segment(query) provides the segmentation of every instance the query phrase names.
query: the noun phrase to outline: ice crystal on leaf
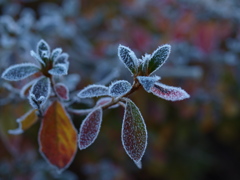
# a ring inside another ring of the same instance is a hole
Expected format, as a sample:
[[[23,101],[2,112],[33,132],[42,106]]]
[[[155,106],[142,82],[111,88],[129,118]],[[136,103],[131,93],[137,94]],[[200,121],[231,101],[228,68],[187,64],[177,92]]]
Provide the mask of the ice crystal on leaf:
[[[99,133],[102,121],[102,109],[100,108],[96,108],[86,117],[82,123],[80,128],[80,132],[78,137],[78,141],[80,150],[84,149],[91,145],[95,140],[97,137]]]
[[[131,87],[132,87],[130,83],[128,81],[122,80],[118,80],[120,81],[116,81],[112,83],[109,87],[109,95],[113,97],[116,97],[121,96],[125,94],[130,91]]]
[[[68,66],[64,64],[59,64],[54,66],[53,67],[53,68],[48,71],[49,73],[49,74],[58,76],[67,75],[68,73]]]
[[[55,61],[57,57],[61,54],[62,50],[61,48],[57,48],[53,50],[51,54],[51,58],[54,62]]]
[[[39,55],[32,50],[31,49],[30,54],[37,62],[38,62],[44,65],[46,65],[44,61],[43,61]]]
[[[37,45],[37,52],[40,57],[40,58],[44,59],[48,59],[50,56],[50,48],[48,44],[43,40],[40,40]]]
[[[122,141],[124,148],[126,152],[133,161],[140,167],[139,161],[140,162],[141,160],[143,155],[144,155],[147,144],[147,131],[145,123],[143,118],[137,106],[129,99],[128,98],[126,105],[122,127]]]
[[[155,95],[166,100],[175,101],[182,100],[190,97],[188,93],[182,89],[177,87],[168,86],[164,84],[160,83],[156,82],[158,83],[155,83],[153,87],[152,86],[150,91]]]
[[[49,96],[51,91],[50,82],[49,78],[43,77],[42,77],[32,86],[30,91],[29,98],[30,104],[31,104],[33,108],[38,109],[46,102]]]
[[[26,78],[34,74],[39,71],[39,67],[34,64],[30,63],[22,63],[24,64],[19,64],[13,65],[8,68],[3,72],[2,77],[4,79],[10,81],[18,81]]]
[[[138,79],[140,83],[147,92],[151,92],[150,91],[154,84],[156,82],[161,79],[160,78],[159,76],[138,76],[137,79]]]
[[[108,95],[108,87],[107,87],[103,85],[97,85],[93,84],[95,85],[90,85],[86,87],[78,93],[78,96],[81,98],[89,98],[101,96]]]

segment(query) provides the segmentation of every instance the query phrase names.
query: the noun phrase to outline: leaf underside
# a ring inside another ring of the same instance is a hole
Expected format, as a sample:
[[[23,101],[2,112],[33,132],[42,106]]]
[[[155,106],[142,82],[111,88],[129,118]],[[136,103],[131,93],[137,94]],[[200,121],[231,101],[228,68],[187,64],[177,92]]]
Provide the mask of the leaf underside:
[[[147,132],[145,123],[137,106],[130,100],[128,100],[126,104],[122,128],[122,143],[126,152],[133,161],[140,167],[140,163],[139,163],[141,160],[143,155],[144,155],[147,144]]]
[[[154,84],[156,82],[161,78],[157,76],[138,76],[137,79],[138,79],[140,83],[147,92],[150,92],[151,88]]]
[[[102,121],[102,109],[100,108],[96,108],[98,109],[95,109],[86,117],[82,123],[80,128],[80,132],[78,138],[78,142],[80,150],[84,149],[91,145],[95,140],[97,137],[99,133]]]
[[[70,118],[63,107],[60,102],[56,101],[51,104],[51,105],[47,110],[45,114],[40,128],[39,137],[40,151],[44,158],[52,165],[57,168],[59,172],[60,172],[69,166],[73,159],[76,153],[77,147],[77,133],[72,123]]]
[[[153,87],[151,88],[151,92],[155,95],[166,100],[175,101],[182,100],[190,97],[188,93],[182,89],[177,87],[168,86],[164,84],[160,83],[155,83]]]

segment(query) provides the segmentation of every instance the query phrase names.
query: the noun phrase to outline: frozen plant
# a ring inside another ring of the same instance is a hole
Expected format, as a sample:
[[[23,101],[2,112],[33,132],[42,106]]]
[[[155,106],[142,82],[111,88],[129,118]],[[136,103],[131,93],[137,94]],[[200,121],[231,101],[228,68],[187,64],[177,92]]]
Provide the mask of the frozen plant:
[[[124,113],[121,138],[123,146],[126,152],[139,168],[141,168],[141,160],[144,154],[147,144],[147,131],[145,123],[139,109],[132,100],[129,99],[129,95],[143,87],[146,91],[166,100],[175,101],[186,99],[190,97],[183,89],[162,84],[159,76],[153,75],[165,62],[169,56],[170,52],[170,45],[164,45],[157,48],[151,55],[147,54],[140,59],[138,59],[133,51],[127,47],[120,45],[118,49],[118,56],[121,61],[131,73],[133,78],[133,83],[123,80],[118,80],[113,82],[108,86],[95,84],[87,86],[77,94],[80,99],[89,98],[100,97],[93,108],[89,109],[77,109],[65,108],[69,105],[65,102],[69,100],[69,91],[66,85],[59,81],[59,76],[67,75],[69,65],[68,58],[68,54],[62,52],[62,48],[56,48],[51,53],[49,45],[44,40],[40,40],[37,46],[36,52],[31,51],[31,56],[36,60],[35,63],[24,63],[11,66],[2,73],[2,78],[11,81],[18,81],[26,78],[32,75],[36,74],[36,78],[25,85],[19,93],[24,98],[28,91],[28,98],[32,108],[31,110],[17,120],[19,127],[14,130],[10,130],[9,133],[14,134],[19,134],[23,132],[38,120],[42,120],[39,135],[39,150],[43,157],[60,172],[67,168],[71,163],[75,156],[78,146],[80,150],[87,148],[95,141],[99,133],[101,127],[103,111],[104,109],[113,108],[120,106],[124,107]],[[87,115],[81,125],[78,136],[68,112]]]

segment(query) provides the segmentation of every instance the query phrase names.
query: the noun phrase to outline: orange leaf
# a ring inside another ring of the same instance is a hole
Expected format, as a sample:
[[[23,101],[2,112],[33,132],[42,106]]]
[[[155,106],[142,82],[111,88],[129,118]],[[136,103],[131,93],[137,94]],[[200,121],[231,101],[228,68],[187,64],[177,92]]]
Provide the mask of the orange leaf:
[[[60,172],[67,168],[70,164],[75,156],[77,148],[77,133],[72,123],[70,118],[61,103],[55,100],[47,110],[42,121],[41,128],[40,127],[39,137],[40,151],[45,159],[52,165],[55,166],[58,170]]]
[[[28,129],[29,128],[34,124],[37,122],[38,118],[36,114],[37,109],[33,109],[31,110],[18,119],[16,120],[19,125],[20,126],[16,129],[7,131],[10,133],[8,134],[20,134],[24,132],[24,130]]]

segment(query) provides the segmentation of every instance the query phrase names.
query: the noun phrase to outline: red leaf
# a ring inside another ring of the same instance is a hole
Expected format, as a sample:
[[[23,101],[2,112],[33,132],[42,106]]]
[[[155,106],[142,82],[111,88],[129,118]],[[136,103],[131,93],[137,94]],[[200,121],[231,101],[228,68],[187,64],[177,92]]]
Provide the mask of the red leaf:
[[[188,93],[182,89],[177,87],[168,86],[164,84],[160,83],[156,82],[158,83],[155,83],[153,87],[152,87],[150,91],[155,95],[166,100],[175,101],[182,100],[190,97]]]
[[[67,87],[63,84],[61,83],[57,83],[54,87],[56,92],[58,96],[59,97],[64,100],[69,100],[69,91]]]
[[[102,109],[100,108],[96,108],[90,113],[88,115],[84,120],[81,125],[80,130],[79,136],[78,138],[79,146],[80,150],[84,149],[91,145],[94,142],[98,135],[100,130],[102,119]]]
[[[60,102],[56,101],[51,104],[51,105],[47,110],[42,121],[41,128],[40,127],[39,137],[40,151],[45,159],[52,165],[56,167],[60,172],[69,166],[73,159],[76,153],[77,147],[77,133],[72,123],[70,118],[63,107]]]
[[[145,123],[143,118],[137,106],[130,100],[128,100],[126,104],[122,128],[122,143],[126,152],[129,156],[136,164],[140,169],[141,167],[141,160],[143,155],[144,155],[147,144],[147,132]]]

